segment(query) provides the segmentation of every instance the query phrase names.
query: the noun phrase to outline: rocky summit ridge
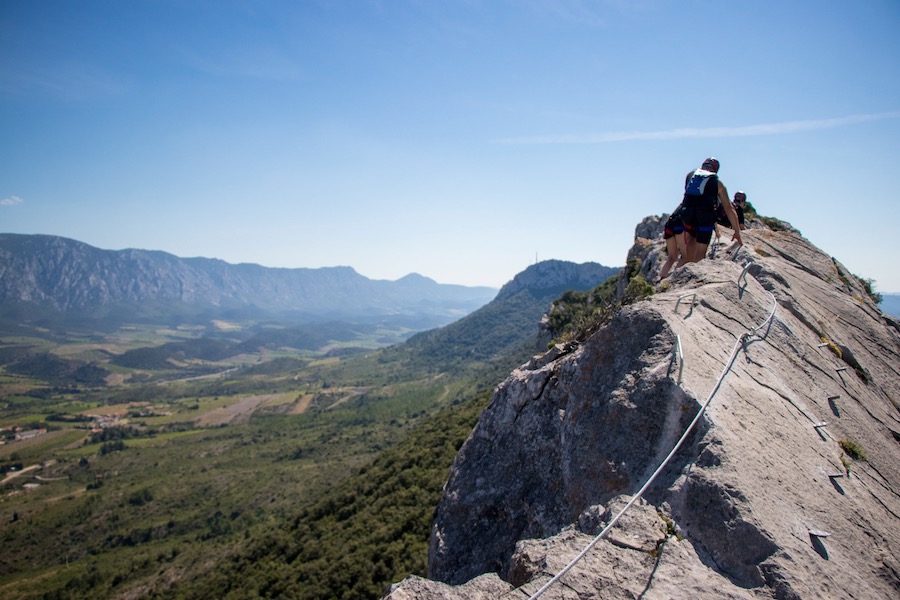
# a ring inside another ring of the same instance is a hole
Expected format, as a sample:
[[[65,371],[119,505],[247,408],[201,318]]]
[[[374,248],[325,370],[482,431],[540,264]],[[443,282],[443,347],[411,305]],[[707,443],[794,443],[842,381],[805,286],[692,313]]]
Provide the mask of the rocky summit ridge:
[[[454,461],[432,526],[428,579],[412,576],[386,590],[389,600],[528,598],[550,583],[542,598],[784,598],[898,598],[900,589],[900,322],[880,312],[856,277],[789,226],[776,231],[763,226],[746,231],[742,248],[720,247],[715,257],[676,271],[650,297],[621,308],[609,323],[579,343],[558,344],[514,371],[496,388],[491,402]],[[640,273],[652,282],[665,257],[658,216],[640,224],[628,260],[641,262]],[[710,405],[673,459],[602,540],[596,536],[659,466],[706,401]],[[590,543],[596,543],[578,562],[570,564]]]

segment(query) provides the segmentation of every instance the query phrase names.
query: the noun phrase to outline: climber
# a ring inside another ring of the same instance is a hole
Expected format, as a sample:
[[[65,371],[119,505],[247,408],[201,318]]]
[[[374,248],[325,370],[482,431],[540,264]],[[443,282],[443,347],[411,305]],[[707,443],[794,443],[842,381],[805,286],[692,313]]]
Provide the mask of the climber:
[[[739,225],[741,230],[747,230],[745,222],[744,210],[746,203],[746,193],[742,191],[738,191],[734,195],[732,203],[737,215]],[[717,224],[727,227],[731,226],[722,204],[718,202],[716,215],[717,219]]]
[[[680,203],[667,220],[664,227],[664,239],[666,244],[667,258],[660,272],[659,277],[660,281],[667,276],[671,268],[676,262],[680,256],[685,256],[686,252],[684,234],[684,228],[681,217],[683,207]]]
[[[705,257],[716,224],[716,198],[720,201],[734,231],[733,241],[742,246],[742,241],[736,212],[729,199],[727,190],[717,175],[720,165],[717,159],[710,157],[703,162],[700,168],[688,173],[686,177],[684,199],[682,203],[682,221],[684,226],[686,251],[679,260],[677,266],[680,267],[689,262],[698,262]]]

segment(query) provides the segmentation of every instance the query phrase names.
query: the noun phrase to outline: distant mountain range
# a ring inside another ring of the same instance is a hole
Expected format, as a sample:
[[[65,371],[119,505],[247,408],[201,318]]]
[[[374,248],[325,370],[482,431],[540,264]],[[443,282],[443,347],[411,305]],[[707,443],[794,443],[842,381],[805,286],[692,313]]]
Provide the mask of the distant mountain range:
[[[0,235],[0,336],[28,336],[63,342],[76,331],[97,341],[107,332],[141,322],[151,328],[177,326],[179,334],[161,335],[151,343],[119,353],[100,352],[90,364],[34,350],[31,346],[9,342],[0,361],[7,371],[61,385],[102,385],[109,373],[107,363],[124,368],[172,372],[181,376],[200,375],[220,369],[212,364],[239,355],[282,350],[305,353],[350,354],[388,345],[386,357],[426,372],[482,372],[498,378],[547,345],[538,322],[554,300],[567,290],[585,291],[595,287],[622,270],[593,263],[578,264],[556,260],[540,262],[519,273],[500,290],[439,284],[415,274],[395,282],[367,280],[348,267],[327,269],[268,269],[254,265],[232,265],[211,259],[181,259],[166,253],[135,250],[105,251],[72,240],[50,236]]]
[[[121,320],[164,319],[174,315],[183,320],[219,318],[276,318],[298,322],[329,320],[365,320],[385,317],[414,319],[426,326],[437,326],[456,319],[491,301],[498,290],[491,288],[441,284],[421,275],[411,274],[396,281],[370,280],[349,267],[311,268],[269,268],[253,264],[230,264],[221,260],[204,258],[180,258],[164,252],[132,249],[118,251],[102,250],[75,240],[47,235],[0,234],[0,317],[26,319],[62,314]]]
[[[882,301],[879,306],[884,313],[900,318],[900,294],[882,294]]]

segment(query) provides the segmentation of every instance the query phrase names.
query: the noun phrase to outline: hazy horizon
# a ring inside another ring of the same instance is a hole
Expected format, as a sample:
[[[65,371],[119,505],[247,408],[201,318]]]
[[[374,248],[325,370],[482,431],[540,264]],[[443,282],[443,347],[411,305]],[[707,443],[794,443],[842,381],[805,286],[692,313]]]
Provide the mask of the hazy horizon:
[[[670,212],[680,200],[684,174],[710,155],[721,159],[721,177],[731,194],[742,189],[760,213],[788,221],[817,246],[884,293],[900,293],[900,276],[887,245],[897,211],[886,181],[900,154],[900,4],[887,0],[845,3],[750,1],[600,0],[331,2],[130,0],[49,1],[0,3],[0,221],[3,232],[60,235],[104,249],[140,248],[280,268],[349,266],[370,279],[395,280],[414,272],[442,283],[498,288],[539,259],[623,265],[636,226],[644,216]]]

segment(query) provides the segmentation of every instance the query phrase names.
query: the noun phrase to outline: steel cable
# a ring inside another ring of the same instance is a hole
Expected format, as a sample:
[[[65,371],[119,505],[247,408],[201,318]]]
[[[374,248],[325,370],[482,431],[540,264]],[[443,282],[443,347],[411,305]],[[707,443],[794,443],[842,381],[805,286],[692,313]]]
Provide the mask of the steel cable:
[[[772,293],[767,290],[773,302],[772,309],[767,318],[756,327],[742,334],[737,340],[723,370],[708,397],[670,453],[667,456],[646,482],[631,499],[611,520],[608,524],[583,550],[559,572],[530,597],[529,600],[537,599],[570,570],[602,539],[603,539],[622,516],[643,494],[667,465],[685,441],[710,404],[732,366],[737,355],[744,342],[769,323],[774,317],[777,305],[777,301]],[[742,275],[747,271],[746,266]]]

